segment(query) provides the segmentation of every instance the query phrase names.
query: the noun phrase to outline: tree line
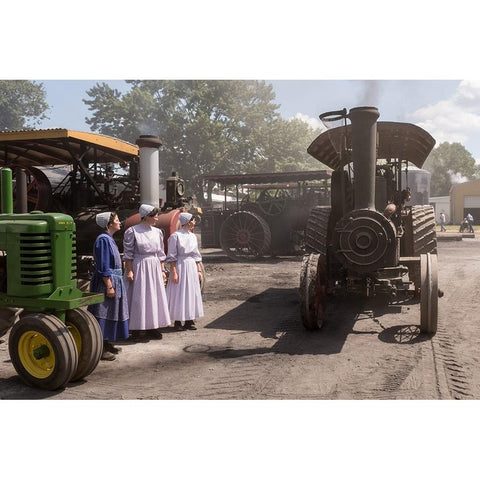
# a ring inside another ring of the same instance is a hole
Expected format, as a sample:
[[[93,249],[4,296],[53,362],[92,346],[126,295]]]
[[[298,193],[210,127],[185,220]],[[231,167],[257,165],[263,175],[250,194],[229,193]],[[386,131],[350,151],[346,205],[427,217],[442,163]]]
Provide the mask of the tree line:
[[[123,93],[101,81],[87,91],[83,100],[91,113],[85,120],[92,132],[108,135],[133,143],[141,134],[157,135],[162,140],[161,155],[161,169],[164,177],[176,170],[185,180],[189,191],[196,195],[198,203],[204,202],[204,191],[212,187],[204,184],[203,177],[207,175],[316,170],[326,168],[306,153],[307,147],[320,132],[299,119],[286,120],[281,117],[272,86],[264,81],[246,80],[126,80],[129,90]],[[22,80],[0,80],[0,131],[36,128],[45,119],[50,108],[46,101],[46,93],[42,83]],[[431,152],[424,166],[431,174],[431,196],[448,195],[452,183],[479,178],[480,170],[471,154],[459,143],[443,142]]]

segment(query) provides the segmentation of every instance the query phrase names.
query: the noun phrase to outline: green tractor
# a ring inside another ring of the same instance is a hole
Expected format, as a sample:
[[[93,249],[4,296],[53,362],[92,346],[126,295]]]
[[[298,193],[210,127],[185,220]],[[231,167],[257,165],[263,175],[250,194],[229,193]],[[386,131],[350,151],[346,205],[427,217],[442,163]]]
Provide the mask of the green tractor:
[[[59,213],[46,213],[35,211],[28,213],[13,213],[12,172],[9,168],[2,168],[1,173],[0,255],[0,337],[10,329],[9,340],[9,352],[14,368],[25,383],[31,386],[48,390],[55,390],[64,387],[68,382],[80,380],[90,374],[98,365],[102,352],[103,340],[97,319],[83,307],[103,301],[104,295],[85,293],[78,289],[76,275],[75,224],[71,216]]]

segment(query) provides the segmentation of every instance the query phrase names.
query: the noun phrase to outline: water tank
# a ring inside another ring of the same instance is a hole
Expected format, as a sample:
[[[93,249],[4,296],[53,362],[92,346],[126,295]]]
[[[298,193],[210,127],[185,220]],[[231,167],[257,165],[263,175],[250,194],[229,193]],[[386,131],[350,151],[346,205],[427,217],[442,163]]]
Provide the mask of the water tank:
[[[431,173],[426,170],[418,168],[410,165],[407,172],[404,168],[402,171],[402,188],[410,187],[411,197],[410,202],[406,202],[406,205],[429,205],[430,201],[430,183]]]

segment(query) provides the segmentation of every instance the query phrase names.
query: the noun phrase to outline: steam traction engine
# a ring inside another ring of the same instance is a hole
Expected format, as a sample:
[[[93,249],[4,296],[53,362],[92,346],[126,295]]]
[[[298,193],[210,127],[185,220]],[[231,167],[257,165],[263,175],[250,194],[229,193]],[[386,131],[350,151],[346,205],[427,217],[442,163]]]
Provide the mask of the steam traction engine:
[[[309,154],[334,170],[331,179],[331,205],[313,207],[306,226],[306,250],[301,269],[300,282],[301,318],[306,329],[313,330],[322,327],[328,297],[335,295],[357,295],[367,298],[383,296],[390,301],[403,295],[406,299],[411,297],[420,299],[420,331],[434,335],[437,329],[438,290],[435,221],[433,206],[405,206],[410,198],[409,189],[402,186],[402,170],[410,162],[420,169],[436,142],[427,132],[415,125],[396,122],[377,122],[379,113],[376,107],[358,107],[319,115],[324,122],[342,121],[343,125],[324,132],[315,139],[307,150]]]

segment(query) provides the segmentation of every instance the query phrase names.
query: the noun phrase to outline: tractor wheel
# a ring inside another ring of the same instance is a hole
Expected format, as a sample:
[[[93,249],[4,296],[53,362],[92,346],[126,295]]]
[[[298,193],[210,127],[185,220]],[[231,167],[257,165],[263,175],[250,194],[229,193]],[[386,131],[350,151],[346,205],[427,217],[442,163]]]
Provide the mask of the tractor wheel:
[[[238,261],[247,260],[255,260],[262,257],[270,249],[271,239],[271,232],[269,227],[265,220],[253,212],[245,211],[240,211],[234,213],[225,219],[220,229],[220,244],[225,253],[230,259]]]
[[[34,167],[22,167],[26,174],[27,186],[27,207],[28,211],[38,210],[46,212],[50,210],[52,195],[52,189],[50,181],[43,171]],[[15,206],[16,204],[16,190],[15,187],[13,193]],[[16,172],[16,168],[14,166],[12,171]]]
[[[435,216],[433,207],[429,205],[425,206],[416,205],[411,207],[411,214],[406,219],[406,233],[405,237],[408,245],[405,245],[405,251],[403,254],[407,256],[418,256],[429,253],[433,254],[437,254],[437,243],[435,227]],[[411,266],[409,270],[409,276],[415,287],[415,294],[418,295],[420,291],[420,267],[418,263]]]
[[[330,219],[331,207],[327,206],[317,206],[312,209],[308,218],[305,233],[305,248],[306,252],[314,252],[326,255],[327,239],[329,219]]]
[[[437,255],[428,253],[420,255],[420,276],[421,280],[420,295],[420,329],[422,333],[435,334],[437,330],[438,310],[438,282]]]
[[[301,269],[300,282],[300,302],[302,323],[307,330],[317,330],[322,327],[325,315],[327,278],[326,257],[320,254],[312,253],[304,256]]]
[[[271,189],[266,189],[261,192],[256,202],[262,214],[269,216],[277,216],[281,214],[285,209],[287,203],[287,199],[291,196],[290,195],[287,189],[279,188],[269,188]]]
[[[434,208],[429,205],[425,206],[412,206],[412,213],[413,239],[413,247],[415,256],[428,253],[437,254],[437,243],[435,227],[435,217]]]
[[[64,387],[70,380],[76,371],[78,362],[78,355],[75,343],[66,326],[56,316],[44,314],[27,314],[14,324],[11,330],[9,338],[9,351],[13,366],[24,382],[31,386],[48,390],[54,390]]]
[[[103,338],[101,330],[97,320],[91,313],[86,310],[80,308],[77,308],[66,311],[66,325],[75,342],[78,353],[78,365],[76,370],[70,381],[77,381],[89,375],[96,367],[99,363],[103,348]]]

